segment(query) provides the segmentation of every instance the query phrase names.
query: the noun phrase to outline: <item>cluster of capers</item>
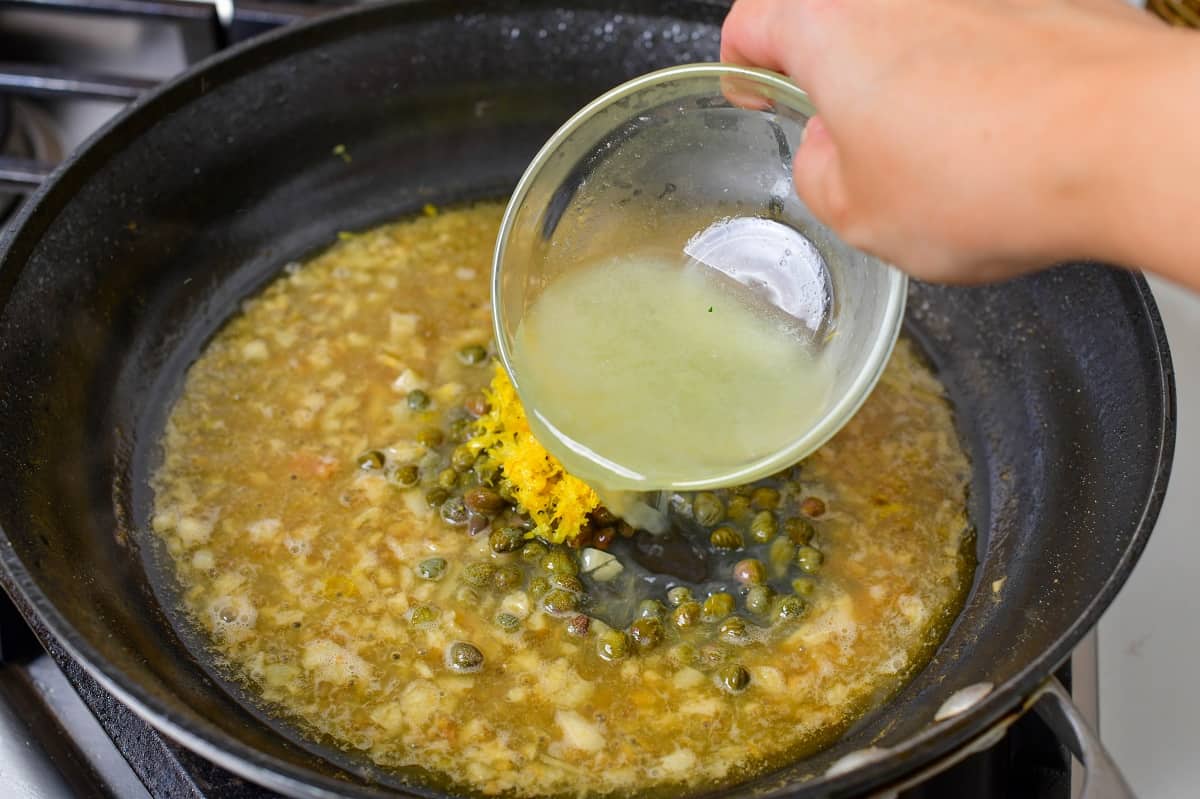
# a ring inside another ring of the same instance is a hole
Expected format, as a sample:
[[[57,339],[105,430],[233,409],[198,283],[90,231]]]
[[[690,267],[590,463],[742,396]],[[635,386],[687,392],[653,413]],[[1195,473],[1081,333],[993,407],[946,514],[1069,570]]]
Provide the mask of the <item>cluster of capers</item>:
[[[599,656],[606,661],[615,661],[652,650],[673,639],[678,640],[667,653],[668,658],[678,666],[692,666],[711,672],[714,684],[726,692],[735,694],[744,691],[750,683],[750,673],[743,665],[730,661],[731,647],[743,647],[753,642],[758,634],[755,627],[739,616],[731,615],[733,608],[732,596],[725,594],[712,594],[702,603],[695,602],[689,589],[677,587],[668,592],[668,600],[674,607],[670,610],[656,600],[644,600],[637,609],[637,616],[626,630],[609,628],[597,636],[596,649]],[[689,630],[720,618],[719,624],[710,629],[712,640],[702,641],[699,636],[689,635]]]
[[[517,504],[509,484],[500,477],[498,467],[483,452],[476,436],[475,421],[491,409],[482,391],[468,394],[460,404],[448,409],[439,409],[426,391],[414,388],[406,396],[405,401],[414,418],[423,425],[416,433],[415,440],[426,449],[427,455],[418,463],[393,463],[382,450],[369,450],[358,457],[358,466],[365,470],[382,472],[391,483],[402,489],[421,488],[429,506],[438,510],[442,519],[452,527],[465,527],[473,535],[488,529],[496,520],[528,530],[529,520],[517,512]],[[456,355],[465,366],[482,366],[488,362],[488,351],[482,344],[464,346]]]
[[[615,661],[670,645],[669,658],[710,672],[715,685],[731,694],[744,691],[751,679],[747,669],[730,661],[730,652],[760,639],[770,625],[802,618],[824,557],[815,544],[815,521],[826,514],[825,502],[815,496],[799,497],[799,482],[778,477],[752,485],[674,497],[673,511],[695,521],[703,529],[715,557],[747,555],[733,564],[729,577],[741,588],[712,592],[700,600],[684,585],[668,590],[665,604],[652,598],[641,602],[632,622],[623,630],[600,625],[595,640],[596,653],[604,660]],[[472,442],[475,420],[490,410],[483,394],[473,394],[441,416],[442,426],[432,424],[438,414],[426,392],[414,389],[406,398],[411,410],[431,423],[416,435],[429,454],[418,464],[390,464],[384,453],[373,449],[359,458],[360,468],[381,471],[400,488],[420,487],[448,525],[466,528],[473,534],[488,530],[488,546],[497,557],[465,564],[457,574],[460,598],[478,598],[483,591],[505,594],[523,587],[541,612],[564,620],[567,633],[583,637],[593,631],[593,620],[582,611],[587,601],[576,554],[570,547],[525,538],[532,525],[523,514],[499,468]],[[632,536],[636,530],[603,508],[596,509],[572,547],[606,548],[615,538]],[[446,667],[465,674],[483,664],[478,649],[466,642],[454,642],[446,653]],[[418,563],[415,573],[424,580],[441,580],[449,570],[445,558],[433,557]],[[412,609],[409,622],[418,627],[438,624],[439,610],[429,605]],[[458,356],[468,366],[487,362],[487,351],[481,346],[465,347]],[[493,621],[504,632],[517,632],[523,624],[516,615],[499,611]]]
[[[488,538],[494,551],[511,557],[486,559],[465,564],[457,576],[461,597],[477,600],[482,591],[502,595],[524,588],[540,609],[548,615],[569,619],[569,631],[578,635],[586,634],[591,620],[577,612],[585,597],[585,588],[579,577],[579,563],[571,549],[562,545],[552,545],[539,540],[527,540],[514,528],[496,528]],[[422,560],[415,568],[418,578],[433,581],[440,580],[447,574],[448,564],[444,558],[435,557]],[[500,612],[493,621],[504,631],[513,632],[520,628],[520,619],[510,613]]]
[[[587,520],[571,543],[574,548],[592,547],[602,550],[607,550],[616,538],[630,538],[637,532],[634,527],[618,517],[605,507],[601,505],[589,514]]]
[[[716,491],[677,495],[673,502],[673,511],[693,520],[708,531],[710,545],[717,550],[738,550],[754,543],[765,544],[775,540],[781,533],[798,546],[808,545],[815,533],[812,521],[824,515],[826,510],[824,501],[814,496],[788,502],[785,508],[784,494],[779,488],[766,484],[754,484]]]
[[[612,661],[646,652],[675,641],[667,656],[679,665],[693,666],[712,672],[715,685],[731,693],[739,693],[749,685],[750,675],[740,664],[728,662],[731,650],[753,644],[765,635],[766,624],[799,619],[807,608],[804,600],[794,595],[766,598],[753,621],[737,613],[735,596],[726,592],[712,592],[700,602],[686,586],[675,586],[666,593],[667,604],[651,599],[643,600],[637,608],[634,621],[624,630],[607,629],[596,638],[597,652],[602,659]]]
[[[828,512],[824,500],[815,496],[804,496],[798,480],[778,475],[760,483],[718,491],[676,495],[673,500],[673,511],[694,521],[704,529],[713,554],[757,554],[762,558],[748,557],[735,564],[730,576],[741,585],[745,608],[752,616],[761,618],[774,614],[784,618],[794,618],[802,612],[803,601],[815,588],[815,577],[824,563],[824,554],[815,544],[816,524]],[[792,598],[777,596],[767,582],[790,583]]]

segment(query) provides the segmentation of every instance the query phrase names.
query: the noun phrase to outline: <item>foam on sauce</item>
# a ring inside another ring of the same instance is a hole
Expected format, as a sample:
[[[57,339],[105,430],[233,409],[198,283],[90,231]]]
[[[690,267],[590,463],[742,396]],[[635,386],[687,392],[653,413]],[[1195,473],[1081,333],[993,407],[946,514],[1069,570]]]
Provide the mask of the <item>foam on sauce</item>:
[[[899,687],[931,654],[960,607],[974,566],[965,504],[968,469],[942,388],[908,341],[901,341],[876,391],[844,431],[787,477],[784,505],[815,496],[829,509],[813,522],[823,561],[802,619],[770,625],[753,624],[741,643],[691,647],[670,628],[661,646],[611,663],[597,655],[598,620],[581,636],[540,608],[527,575],[503,590],[476,590],[464,582],[466,564],[485,562],[502,568],[520,555],[493,553],[486,536],[444,523],[419,488],[406,488],[357,462],[368,449],[427,470],[439,465],[417,438],[489,381],[490,364],[465,364],[456,353],[489,340],[488,262],[502,206],[486,204],[390,224],[339,242],[301,267],[288,269],[227,324],[192,367],[164,434],[152,525],[173,557],[184,603],[222,669],[258,695],[273,714],[388,768],[421,766],[476,792],[522,795],[646,794],[732,782],[813,751]],[[732,696],[717,684],[712,658],[743,664],[751,679],[745,691]],[[447,647],[469,641],[484,658],[478,672],[462,674],[448,668]],[[417,565],[436,556],[448,561],[442,579],[421,579]],[[416,389],[428,395],[428,407],[416,411],[405,399]],[[517,620],[515,628],[497,625],[500,613]]]

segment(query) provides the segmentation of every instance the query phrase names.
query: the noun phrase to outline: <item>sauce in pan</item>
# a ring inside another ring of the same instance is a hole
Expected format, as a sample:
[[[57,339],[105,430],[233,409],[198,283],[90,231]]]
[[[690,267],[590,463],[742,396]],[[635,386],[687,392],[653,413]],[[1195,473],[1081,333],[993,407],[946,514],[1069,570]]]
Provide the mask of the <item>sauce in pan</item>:
[[[409,219],[342,240],[304,265],[293,265],[226,325],[192,367],[164,434],[153,525],[173,557],[183,600],[221,668],[306,733],[363,753],[383,767],[425,766],[467,789],[524,796],[651,793],[734,781],[811,752],[886,698],[927,661],[963,602],[974,564],[966,503],[968,468],[942,388],[909,341],[901,341],[875,393],[842,433],[801,465],[747,487],[674,497],[672,507],[712,559],[713,574],[690,583],[633,579],[641,567],[629,559],[632,528],[594,510],[573,546],[536,539],[513,486],[473,438],[498,389],[490,356],[489,256],[503,207],[483,204]]]

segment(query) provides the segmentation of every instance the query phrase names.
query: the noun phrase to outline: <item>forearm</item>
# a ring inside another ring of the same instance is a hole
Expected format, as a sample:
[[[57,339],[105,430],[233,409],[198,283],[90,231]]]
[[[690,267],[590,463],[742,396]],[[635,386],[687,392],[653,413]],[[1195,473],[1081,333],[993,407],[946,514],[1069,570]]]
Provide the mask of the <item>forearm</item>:
[[[734,62],[783,70],[811,94],[822,121],[802,144],[796,160],[796,189],[815,214],[851,243],[928,280],[955,282],[998,280],[1064,260],[1093,259],[1154,271],[1200,290],[1200,34],[1174,31],[1119,0],[990,0],[986,3],[951,0],[875,0],[871,3],[738,0],[724,26],[723,57]]]
[[[1100,251],[1084,253],[1157,273],[1182,284],[1200,290],[1200,34],[1165,30],[1157,35],[1159,45],[1139,60],[1137,66],[1118,77],[1107,114],[1113,122],[1103,133],[1108,163],[1097,166],[1113,177],[1097,199],[1100,204],[1095,230]]]

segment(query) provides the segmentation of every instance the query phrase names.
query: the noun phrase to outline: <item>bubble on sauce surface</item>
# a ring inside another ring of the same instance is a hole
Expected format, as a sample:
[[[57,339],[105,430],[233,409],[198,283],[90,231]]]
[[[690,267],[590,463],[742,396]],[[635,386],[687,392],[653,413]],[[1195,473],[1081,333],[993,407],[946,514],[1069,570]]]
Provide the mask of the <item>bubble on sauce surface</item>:
[[[257,622],[258,612],[257,608],[245,595],[228,595],[215,597],[209,604],[208,609],[211,626],[216,634],[228,640],[241,640],[251,635]]]
[[[311,552],[311,543],[307,540],[288,537],[284,539],[284,545],[290,554],[297,557],[303,557]]]

